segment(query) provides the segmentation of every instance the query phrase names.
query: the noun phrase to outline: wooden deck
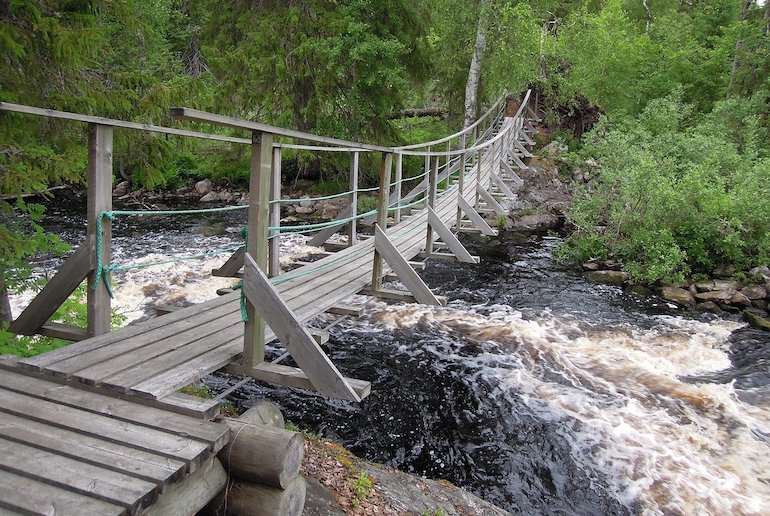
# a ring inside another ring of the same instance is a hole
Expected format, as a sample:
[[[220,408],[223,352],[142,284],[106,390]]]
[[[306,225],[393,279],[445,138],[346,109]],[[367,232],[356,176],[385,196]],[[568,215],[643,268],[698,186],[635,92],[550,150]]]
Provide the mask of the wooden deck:
[[[206,464],[227,442],[230,429],[225,425],[201,420],[21,374],[4,364],[0,382],[0,513],[45,514],[93,514],[106,515],[139,514],[154,503],[159,495]]]
[[[54,377],[61,381],[70,382],[119,394],[158,399],[171,395],[180,388],[239,359],[243,349],[243,325],[240,308],[240,292],[230,294],[148,321],[37,356],[20,360],[17,366],[26,371]],[[318,261],[286,273],[276,279],[276,289],[300,321],[306,321],[334,306],[344,299],[365,289],[370,283],[374,243],[369,239]],[[424,250],[428,212],[423,208],[386,232],[405,259],[410,259]],[[450,227],[456,220],[457,189],[446,192],[436,200],[435,213]],[[467,201],[474,202],[475,174],[468,174],[465,188]],[[266,378],[273,372],[290,373],[291,367],[264,364]],[[297,387],[306,383],[298,372]],[[268,328],[267,340],[275,336]]]

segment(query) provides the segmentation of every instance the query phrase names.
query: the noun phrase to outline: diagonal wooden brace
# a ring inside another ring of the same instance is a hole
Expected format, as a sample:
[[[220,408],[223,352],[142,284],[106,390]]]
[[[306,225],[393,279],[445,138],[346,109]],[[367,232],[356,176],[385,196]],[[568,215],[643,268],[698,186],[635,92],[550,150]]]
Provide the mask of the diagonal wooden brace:
[[[483,218],[462,196],[458,196],[458,206],[468,217],[477,229],[479,229],[485,236],[497,236],[498,233],[492,228],[491,228]]]
[[[382,229],[377,225],[375,225],[375,233],[374,244],[375,248],[380,255],[396,274],[404,285],[408,288],[418,302],[427,305],[442,306],[440,300],[436,297],[390,240]]]
[[[491,176],[492,181],[508,199],[514,200],[516,199],[516,195],[497,173],[493,172],[492,171]]]
[[[487,190],[480,185],[476,185],[476,191],[480,196],[495,212],[499,216],[507,216],[508,214],[506,210],[500,204]]]
[[[515,148],[519,150],[525,158],[529,158],[533,157],[533,155],[519,140],[515,139],[513,140],[514,146]]]
[[[24,335],[33,335],[38,332],[54,313],[85,279],[94,268],[94,259],[93,246],[86,242],[77,249],[73,255],[69,257],[59,270],[18,317],[11,323],[9,330],[14,333]]]
[[[361,399],[309,333],[298,320],[250,255],[247,252],[244,256],[244,277],[243,288],[246,296],[286,348],[317,391],[325,395],[359,403]]]
[[[517,186],[522,186],[524,183],[523,179],[511,168],[509,164],[504,161],[501,164],[501,170],[503,170],[512,177]]]
[[[514,153],[516,152],[508,151],[507,155],[515,164],[520,170],[527,170],[528,166]]]
[[[443,241],[460,262],[469,263],[479,263],[478,257],[473,257],[457,238],[438,216],[432,208],[428,207],[428,223]]]
[[[238,248],[219,269],[212,270],[212,276],[221,277],[235,277],[243,266],[244,261],[243,257],[245,253],[245,247]]]

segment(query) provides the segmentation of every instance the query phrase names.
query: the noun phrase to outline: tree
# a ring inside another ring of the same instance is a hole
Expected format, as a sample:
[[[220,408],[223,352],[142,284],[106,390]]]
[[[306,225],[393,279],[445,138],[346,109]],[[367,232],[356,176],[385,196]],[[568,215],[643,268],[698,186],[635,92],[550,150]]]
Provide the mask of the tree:
[[[477,117],[478,105],[477,101],[482,62],[486,46],[486,38],[487,22],[491,0],[480,0],[475,42],[471,61],[467,77],[465,92],[465,100],[463,128],[470,126]]]

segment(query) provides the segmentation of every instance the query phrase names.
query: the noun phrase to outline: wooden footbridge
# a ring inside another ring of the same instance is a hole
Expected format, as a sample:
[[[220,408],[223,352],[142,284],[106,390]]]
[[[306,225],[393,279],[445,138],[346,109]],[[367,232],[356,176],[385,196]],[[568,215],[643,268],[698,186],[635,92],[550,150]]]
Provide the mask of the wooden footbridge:
[[[415,272],[415,257],[477,262],[458,240],[456,232],[475,231],[494,236],[495,232],[482,215],[506,216],[503,198],[515,198],[514,190],[521,182],[514,170],[525,167],[534,114],[528,106],[529,92],[516,107],[501,99],[472,126],[451,136],[423,144],[394,148],[338,140],[184,108],[173,109],[175,118],[250,132],[248,139],[119,121],[0,102],[0,110],[89,123],[88,237],[11,326],[14,333],[59,336],[78,342],[35,357],[0,361],[0,447],[5,458],[0,459],[0,509],[29,513],[131,513],[151,512],[159,496],[203,467],[229,439],[228,427],[208,421],[217,413],[216,403],[179,394],[177,390],[219,369],[269,382],[318,391],[324,395],[359,402],[371,392],[368,380],[347,378],[333,365],[305,323],[357,293],[436,305],[442,304]],[[109,276],[111,199],[112,185],[112,134],[115,127],[207,139],[252,146],[247,245],[234,253],[216,275],[243,276],[242,290],[109,333],[111,293],[102,278]],[[279,271],[278,242],[281,234],[279,205],[281,154],[286,147],[351,155],[350,209],[315,235],[310,243],[321,246],[334,232],[345,230],[348,242],[339,251],[290,271]],[[376,153],[381,155],[377,212],[358,214],[357,207],[359,154]],[[75,328],[48,321],[58,307],[86,278],[88,282],[88,328]],[[404,156],[424,157],[423,178],[403,195],[401,186],[418,181],[404,176]],[[298,367],[265,361],[265,343],[278,340]],[[359,237],[356,223],[374,219],[374,235]],[[382,283],[393,274],[409,292],[385,289]]]

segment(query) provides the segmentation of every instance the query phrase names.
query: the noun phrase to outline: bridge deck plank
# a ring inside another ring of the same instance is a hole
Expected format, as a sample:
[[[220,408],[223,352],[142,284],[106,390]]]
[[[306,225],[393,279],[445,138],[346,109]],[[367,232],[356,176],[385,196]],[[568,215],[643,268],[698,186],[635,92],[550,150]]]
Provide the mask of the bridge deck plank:
[[[0,376],[0,507],[26,513],[49,514],[52,509],[58,514],[139,514],[156,500],[159,494],[181,481],[225,445],[229,436],[229,427],[157,409],[48,381],[40,377],[27,375],[5,368]]]
[[[19,367],[80,383],[118,394],[128,394],[155,399],[170,395],[183,386],[240,358],[242,351],[242,323],[240,315],[240,292],[234,293],[102,336],[90,339],[35,357],[19,360]],[[374,244],[371,238],[313,263],[285,274],[286,279],[278,278],[276,287],[282,298],[301,321],[306,321],[334,306],[347,297],[364,289],[371,282],[371,267]],[[422,250],[427,219],[425,209],[413,212],[412,216],[386,231],[401,254],[410,260]],[[457,191],[451,190],[438,197],[434,210],[446,224],[452,225],[456,219]],[[472,169],[466,178],[464,199],[474,202],[475,174]],[[275,337],[269,327],[265,332],[268,340]],[[485,181],[483,170],[481,182]]]

